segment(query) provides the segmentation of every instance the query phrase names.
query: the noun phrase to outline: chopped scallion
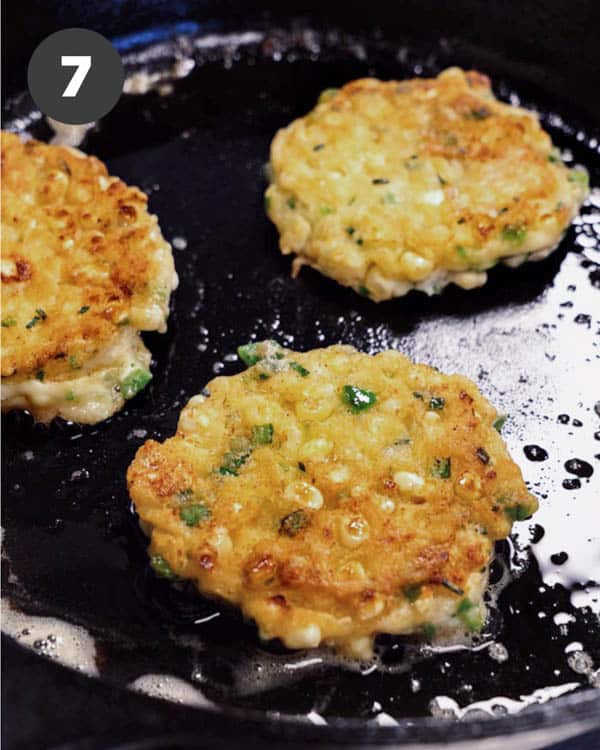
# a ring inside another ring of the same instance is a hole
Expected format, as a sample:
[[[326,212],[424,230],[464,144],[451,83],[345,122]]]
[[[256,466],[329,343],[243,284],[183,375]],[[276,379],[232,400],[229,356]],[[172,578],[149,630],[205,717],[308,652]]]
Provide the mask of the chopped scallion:
[[[239,357],[247,366],[251,366],[260,361],[263,357],[259,352],[257,344],[253,343],[248,343],[248,344],[237,347],[237,353]]]
[[[524,240],[527,234],[526,228],[520,225],[510,224],[506,224],[502,229],[502,235],[503,239],[517,244],[521,244]]]
[[[311,372],[305,368],[297,362],[293,361],[294,362],[290,362],[290,368],[296,372],[302,377],[307,377]]]
[[[416,584],[410,585],[405,587],[403,591],[405,597],[410,603],[414,603],[420,597],[421,593],[421,586]]]
[[[273,425],[269,423],[270,424],[257,425],[252,428],[252,445],[264,445],[272,443],[274,431]]]
[[[120,390],[121,394],[126,401],[132,398],[138,393],[149,383],[152,378],[150,371],[139,368],[134,370],[121,381],[120,386]]]
[[[470,632],[475,632],[481,630],[483,623],[483,617],[478,607],[468,598],[464,598],[459,604],[456,610],[456,616],[460,619]]]
[[[429,409],[434,410],[443,410],[445,403],[445,399],[442,397],[432,396],[429,401]]]
[[[205,503],[197,503],[195,504],[191,504],[181,507],[179,514],[181,519],[187,526],[194,527],[199,525],[203,521],[211,517],[211,510]]]
[[[508,519],[513,522],[518,521],[523,521],[531,517],[531,513],[527,506],[518,503],[514,506],[506,507],[504,512]]]
[[[304,510],[297,510],[285,516],[281,521],[279,529],[280,533],[292,537],[297,535],[301,531],[309,525],[309,519]]]
[[[158,577],[167,579],[172,580],[176,578],[176,576],[165,559],[160,555],[156,554],[151,557],[151,566]]]
[[[431,469],[431,475],[438,478],[445,479],[450,478],[451,474],[451,458],[436,458]]]
[[[359,413],[372,407],[376,403],[377,398],[374,392],[351,385],[344,385],[342,391],[342,401],[349,406],[353,413]]]

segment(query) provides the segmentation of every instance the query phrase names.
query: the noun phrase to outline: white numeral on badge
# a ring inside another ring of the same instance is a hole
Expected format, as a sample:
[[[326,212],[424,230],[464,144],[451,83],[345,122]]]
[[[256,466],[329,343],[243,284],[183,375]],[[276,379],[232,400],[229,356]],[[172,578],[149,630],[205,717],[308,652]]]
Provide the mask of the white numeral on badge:
[[[64,91],[61,97],[75,97],[78,93],[82,84],[91,68],[91,56],[87,55],[63,55],[61,58],[61,66],[66,67],[77,67],[72,77]]]

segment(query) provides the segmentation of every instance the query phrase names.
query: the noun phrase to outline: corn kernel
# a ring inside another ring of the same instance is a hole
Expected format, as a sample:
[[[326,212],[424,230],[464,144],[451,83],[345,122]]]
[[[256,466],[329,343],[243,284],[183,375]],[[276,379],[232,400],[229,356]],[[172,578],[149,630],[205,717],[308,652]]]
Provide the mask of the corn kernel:
[[[457,494],[463,499],[472,501],[478,499],[481,494],[481,481],[478,476],[470,472],[463,472],[454,484],[454,488]]]
[[[414,473],[406,471],[399,471],[394,474],[393,480],[401,491],[408,492],[416,491],[422,489],[425,483],[422,477]]]
[[[297,481],[287,486],[284,495],[285,500],[293,504],[316,510],[320,509],[323,505],[323,497],[320,491],[312,485],[302,481]]]
[[[295,629],[288,633],[284,640],[285,644],[288,648],[315,648],[320,644],[321,638],[321,631],[318,625],[314,624],[311,624],[304,627]]]
[[[468,290],[483,286],[487,280],[487,272],[476,272],[464,271],[466,272],[455,273],[452,281],[462,288]]]
[[[367,576],[364,567],[360,562],[356,561],[351,561],[344,565],[341,571],[342,575],[351,580],[365,580]]]
[[[395,510],[396,506],[395,502],[391,498],[381,495],[376,495],[374,499],[376,503],[383,512],[387,513],[391,513]]]
[[[326,458],[333,451],[333,443],[323,438],[316,438],[305,443],[301,448],[300,452],[303,459],[308,460],[312,459],[317,460]]]
[[[302,420],[324,420],[331,414],[337,405],[338,401],[334,386],[328,382],[320,385],[315,384],[311,387],[303,391],[303,399],[297,403],[295,408],[297,417]]]
[[[338,483],[342,483],[346,481],[349,477],[349,469],[345,466],[336,466],[333,470],[329,472],[329,478],[331,482]]]
[[[366,636],[360,636],[362,637],[353,638],[347,641],[344,645],[344,651],[350,656],[356,659],[370,659],[373,655],[373,641],[372,637]]]
[[[348,547],[357,547],[369,538],[369,526],[367,521],[360,516],[356,516],[349,519],[342,519],[340,526],[340,537],[343,544]]]
[[[210,538],[210,543],[221,553],[227,554],[231,551],[233,547],[231,539],[227,530],[225,527],[215,527]]]
[[[433,263],[428,259],[407,250],[401,257],[399,264],[401,272],[414,282],[423,280],[433,271]]]
[[[379,615],[383,612],[385,604],[383,598],[377,595],[376,595],[360,603],[359,616],[361,620],[370,619]]]

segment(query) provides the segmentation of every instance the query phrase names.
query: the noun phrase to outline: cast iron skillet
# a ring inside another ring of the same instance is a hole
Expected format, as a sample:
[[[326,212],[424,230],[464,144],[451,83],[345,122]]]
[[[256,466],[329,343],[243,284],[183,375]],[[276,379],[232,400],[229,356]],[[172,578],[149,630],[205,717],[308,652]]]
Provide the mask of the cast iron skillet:
[[[377,26],[365,31],[360,7],[335,4],[325,10],[328,17],[266,14],[232,3],[100,3],[85,13],[78,3],[20,3],[20,18],[33,19],[16,44],[9,43],[4,124],[45,139],[52,135],[23,90],[24,62],[37,41],[58,28],[82,24],[112,37],[131,70],[171,71],[176,59],[194,59],[194,70],[142,95],[124,96],[115,110],[89,133],[81,148],[107,161],[110,171],[145,189],[168,239],[185,238],[186,248],[174,251],[181,284],[174,297],[168,334],[147,336],[155,360],[153,384],[113,419],[88,428],[57,421],[48,428],[34,424],[28,415],[14,413],[4,418],[5,591],[15,606],[32,615],[52,616],[84,627],[94,636],[101,679],[122,688],[147,673],[178,676],[199,687],[213,705],[207,708],[171,708],[193,725],[219,731],[258,732],[276,741],[410,744],[519,734],[520,747],[533,747],[535,731],[546,730],[543,742],[585,730],[598,722],[600,703],[596,690],[600,662],[597,512],[600,414],[598,323],[600,276],[600,195],[596,192],[558,251],[547,261],[513,270],[495,269],[486,288],[468,293],[451,287],[435,299],[416,294],[377,306],[307,269],[293,282],[262,207],[262,169],[274,131],[312,107],[320,90],[366,74],[391,79],[433,74],[453,63],[490,73],[500,96],[536,108],[567,160],[587,165],[595,185],[600,179],[596,97],[585,95],[599,61],[590,28],[592,4],[548,4],[546,17],[531,18],[522,2],[509,19],[502,4],[453,3],[452,15],[441,6],[403,3],[373,13]],[[163,439],[173,433],[181,406],[215,374],[240,371],[234,348],[252,338],[273,337],[301,350],[343,341],[366,351],[396,347],[415,359],[472,377],[499,408],[511,414],[505,438],[542,504],[539,514],[499,547],[491,577],[498,595],[485,633],[473,648],[444,653],[424,652],[408,640],[381,637],[378,669],[309,662],[275,644],[259,644],[254,629],[231,610],[156,580],[148,569],[144,542],[129,504],[123,475],[137,448],[147,438]],[[556,27],[578,31],[581,54],[566,67],[567,49]],[[505,645],[509,659],[492,658],[491,641]],[[533,24],[538,32],[536,45],[528,37]],[[52,642],[36,644],[52,654]]]

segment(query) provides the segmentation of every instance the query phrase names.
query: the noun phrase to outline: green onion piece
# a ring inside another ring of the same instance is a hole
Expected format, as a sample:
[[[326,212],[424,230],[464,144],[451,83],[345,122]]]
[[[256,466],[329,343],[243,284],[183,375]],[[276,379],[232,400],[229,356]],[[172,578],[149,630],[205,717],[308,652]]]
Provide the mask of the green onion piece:
[[[300,471],[305,472],[306,472],[306,467],[304,463],[302,462],[298,462],[298,467]]]
[[[296,372],[302,377],[307,377],[310,373],[311,372],[298,363],[294,361],[295,362],[290,362],[290,368],[294,370]]]
[[[304,510],[297,510],[282,518],[280,524],[279,533],[292,537],[297,535],[298,533],[309,525],[309,519]]]
[[[418,399],[423,400],[423,394],[420,392],[415,391],[412,395],[413,395],[414,398]]]
[[[355,232],[356,231],[355,227],[351,226],[347,226],[345,231],[346,231],[348,235],[352,236]]]
[[[150,564],[157,576],[167,579],[172,580],[176,578],[176,576],[165,559],[160,555],[156,554],[151,557]]]
[[[36,308],[36,310],[35,311],[40,320],[46,320],[47,316],[46,312],[41,308]]]
[[[487,107],[483,106],[479,108],[472,109],[466,119],[478,120],[482,120],[486,119],[492,115],[491,111]]]
[[[18,323],[17,322],[15,318],[11,316],[8,317],[1,320],[1,326],[5,328],[14,326]]]
[[[503,239],[517,244],[521,244],[524,240],[526,236],[527,232],[526,228],[522,226],[518,225],[510,224],[506,224],[502,229],[502,237]]]
[[[270,424],[257,425],[252,427],[252,445],[264,445],[272,443],[274,431],[273,425],[269,423]]]
[[[366,286],[362,285],[360,286],[359,286],[357,290],[360,295],[369,298],[370,294],[369,290]]]
[[[457,253],[462,259],[466,260],[468,259],[467,252],[463,246],[459,245],[458,244],[455,248],[455,249]]]
[[[460,619],[470,632],[476,632],[481,630],[484,621],[481,613],[476,605],[471,602],[469,598],[464,598],[459,604],[456,610],[456,616]]]
[[[237,347],[237,353],[239,357],[247,366],[251,366],[257,363],[264,357],[259,353],[257,344],[253,343],[248,343],[248,344]]]
[[[318,100],[318,104],[326,102],[330,100],[338,93],[339,89],[335,88],[328,88],[323,90],[319,96]]]
[[[128,400],[132,398],[138,393],[149,383],[152,378],[151,372],[138,368],[125,377],[123,381],[120,384],[120,390],[122,395],[125,400]]]
[[[292,197],[290,197],[287,201],[287,206],[292,210],[296,208],[296,202],[294,198]]]
[[[501,433],[504,425],[508,418],[508,415],[503,414],[498,416],[496,420],[493,423],[493,428],[499,433]]]
[[[374,392],[351,385],[344,385],[342,391],[342,401],[349,406],[353,413],[359,413],[370,408],[376,403],[377,399],[376,395]]]
[[[90,310],[90,306],[84,305],[86,306],[82,306],[78,311],[78,314],[83,314]]]
[[[573,169],[568,176],[568,180],[571,182],[578,183],[588,190],[589,187],[589,175],[586,170],[577,169]]]
[[[410,585],[404,588],[403,592],[405,596],[410,603],[414,603],[421,595],[421,586],[416,584],[414,585]]]
[[[223,475],[228,475],[237,476],[238,470],[247,460],[251,454],[252,444],[247,438],[242,437],[240,438],[234,438],[231,443],[231,451],[224,454],[223,461],[219,469],[219,473]]]
[[[68,390],[65,395],[65,399],[68,401],[74,401],[76,400],[76,396],[73,390]]]
[[[435,637],[436,629],[435,625],[429,623],[425,623],[422,628],[422,633],[425,638],[430,640]]]
[[[270,211],[271,205],[271,200],[270,196],[265,195],[264,200],[264,208],[267,213]]]
[[[191,504],[181,507],[179,514],[182,521],[188,526],[193,527],[197,526],[203,521],[211,517],[211,510],[205,503],[198,503],[196,504]]]
[[[325,146],[325,144],[321,143],[319,144],[315,144],[317,145],[313,146],[313,151],[318,151],[322,150]]]
[[[445,405],[445,399],[442,397],[438,397],[434,396],[429,399],[429,408],[432,410],[442,410]]]
[[[79,364],[77,359],[74,355],[70,355],[68,358],[69,364],[72,370],[73,369],[81,369],[81,365]]]
[[[389,184],[390,180],[386,178],[374,178],[376,179],[372,179],[372,184],[375,185],[382,185]]]
[[[332,214],[334,211],[331,207],[327,206],[321,206],[320,209],[320,213],[325,216],[326,215]]]
[[[431,469],[431,475],[438,478],[445,479],[450,478],[451,474],[451,458],[436,458],[433,465]]]
[[[519,521],[523,521],[531,517],[531,513],[528,507],[519,503],[515,505],[505,508],[505,514],[511,522]]]
[[[43,382],[45,377],[45,373],[43,369],[37,371],[35,375],[36,379],[40,381],[41,382]]]

